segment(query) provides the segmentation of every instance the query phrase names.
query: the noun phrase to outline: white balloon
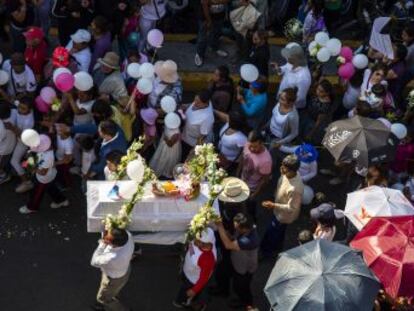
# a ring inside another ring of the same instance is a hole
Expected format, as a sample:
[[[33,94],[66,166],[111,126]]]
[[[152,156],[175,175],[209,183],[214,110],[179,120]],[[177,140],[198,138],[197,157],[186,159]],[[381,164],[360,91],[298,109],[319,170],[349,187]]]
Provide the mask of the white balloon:
[[[92,76],[89,73],[82,71],[75,73],[74,76],[75,80],[74,85],[77,90],[82,91],[88,91],[92,88],[94,84]]]
[[[306,185],[304,187],[304,191],[302,199],[302,203],[303,205],[307,205],[311,203],[314,197],[314,192],[312,188],[310,186]]]
[[[308,50],[310,54],[312,50],[317,47],[318,43],[315,41],[313,41],[309,44],[308,49]]]
[[[21,140],[23,143],[24,144],[29,147],[32,148],[36,147],[40,145],[40,135],[35,130],[31,129],[27,129],[23,131],[21,135]]]
[[[129,178],[134,181],[139,183],[143,180],[145,169],[143,162],[141,158],[139,158],[128,163],[126,171]]]
[[[154,77],[155,69],[153,64],[149,63],[145,63],[141,64],[139,69],[140,75],[141,77],[151,79]]]
[[[6,85],[8,83],[9,79],[9,75],[6,71],[2,70],[0,70],[0,86]]]
[[[121,181],[119,185],[119,194],[122,198],[127,199],[133,198],[132,197],[137,190],[137,187],[138,185],[136,181]]]
[[[390,187],[393,189],[403,191],[403,189],[406,187],[401,183],[398,183],[394,184]]]
[[[165,126],[170,129],[178,129],[181,124],[181,120],[179,116],[175,113],[171,112],[172,113],[169,113],[165,116],[164,121]]]
[[[402,139],[406,137],[407,133],[407,129],[405,125],[400,123],[393,123],[391,127],[391,131],[397,138],[401,140]]]
[[[255,66],[251,64],[245,64],[241,66],[240,71],[241,78],[245,81],[250,83],[255,81],[257,80],[259,76],[259,72],[256,66]]]
[[[353,64],[355,68],[359,69],[363,69],[367,67],[369,62],[368,58],[366,55],[362,54],[358,54],[354,56],[352,60],[352,64]]]
[[[326,47],[323,47],[318,51],[317,56],[317,60],[322,63],[328,62],[331,56],[331,54],[330,52]]]
[[[321,32],[323,31],[319,32],[315,35],[315,41],[322,46],[326,46],[326,45],[329,40],[329,35],[325,32]]]
[[[127,74],[131,77],[135,79],[137,79],[141,76],[140,73],[140,64],[136,63],[130,63],[127,67]]]
[[[342,44],[340,40],[336,38],[331,38],[326,44],[327,49],[330,51],[332,57],[333,56],[338,56],[340,53],[342,46]]]
[[[151,79],[145,78],[140,78],[137,83],[137,88],[140,93],[144,95],[147,95],[151,93],[153,89],[153,82]]]
[[[72,74],[70,70],[68,68],[64,67],[58,67],[60,68],[56,68],[53,73],[53,78],[52,78],[54,83],[56,83],[56,81],[55,81],[58,76],[63,73],[67,73]]]
[[[171,96],[165,96],[161,99],[160,103],[162,110],[166,113],[174,112],[176,109],[176,103],[175,99]]]

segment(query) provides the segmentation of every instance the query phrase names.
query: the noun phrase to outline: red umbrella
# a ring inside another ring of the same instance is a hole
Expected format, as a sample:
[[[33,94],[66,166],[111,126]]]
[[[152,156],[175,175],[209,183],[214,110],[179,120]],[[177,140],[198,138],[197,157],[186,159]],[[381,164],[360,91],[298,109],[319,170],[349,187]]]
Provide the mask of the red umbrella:
[[[385,217],[374,217],[355,237],[350,245],[354,248],[362,250],[364,259],[366,263],[382,283],[386,292],[393,298],[402,297],[414,297],[414,216]]]

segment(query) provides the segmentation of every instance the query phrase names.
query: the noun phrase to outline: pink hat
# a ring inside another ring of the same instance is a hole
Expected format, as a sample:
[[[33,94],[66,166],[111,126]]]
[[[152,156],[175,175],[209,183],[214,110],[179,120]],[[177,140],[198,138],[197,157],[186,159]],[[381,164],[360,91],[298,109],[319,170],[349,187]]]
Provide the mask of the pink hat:
[[[51,140],[49,136],[44,134],[41,134],[40,137],[40,143],[38,146],[30,148],[31,151],[38,153],[48,151],[51,146]]]
[[[141,117],[144,121],[146,123],[149,125],[154,125],[157,118],[158,118],[158,114],[156,110],[152,108],[144,108],[146,109],[141,109],[140,113]]]

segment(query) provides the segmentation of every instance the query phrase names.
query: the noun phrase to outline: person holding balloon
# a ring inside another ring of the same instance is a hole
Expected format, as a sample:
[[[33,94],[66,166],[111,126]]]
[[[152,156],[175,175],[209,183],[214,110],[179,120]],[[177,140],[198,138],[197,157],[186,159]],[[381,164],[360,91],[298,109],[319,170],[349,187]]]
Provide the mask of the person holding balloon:
[[[84,29],[80,29],[70,36],[71,40],[66,47],[70,54],[76,62],[77,67],[77,71],[88,71],[91,63],[92,54],[89,45],[91,41],[92,37],[89,31]]]
[[[27,175],[22,165],[22,160],[28,149],[28,147],[22,142],[20,137],[22,132],[27,129],[32,129],[35,124],[34,118],[33,109],[30,98],[24,98],[19,101],[17,108],[16,122],[16,126],[12,126],[12,130],[15,134],[17,138],[17,142],[13,151],[12,157],[10,163],[13,168],[18,176],[20,180],[20,184],[15,188],[16,193],[23,193],[28,191],[33,188],[33,183]]]
[[[268,99],[267,92],[267,87],[266,83],[262,80],[258,80],[251,83],[248,89],[244,89],[238,86],[236,99],[240,106],[240,108],[247,120],[247,124],[254,129],[260,126],[260,125],[263,120],[263,114],[264,114]]]
[[[139,42],[139,51],[144,52],[146,48],[147,42],[147,38],[150,31],[156,28],[157,22],[163,18],[166,14],[166,8],[167,0],[139,0],[141,5],[140,14],[139,24],[140,36],[141,40]]]

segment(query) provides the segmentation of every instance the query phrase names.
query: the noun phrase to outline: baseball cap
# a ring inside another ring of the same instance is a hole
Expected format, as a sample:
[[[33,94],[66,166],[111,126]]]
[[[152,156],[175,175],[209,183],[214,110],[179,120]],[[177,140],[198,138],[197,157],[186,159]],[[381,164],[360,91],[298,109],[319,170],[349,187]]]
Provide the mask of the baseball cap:
[[[43,39],[44,37],[44,33],[42,29],[38,27],[31,27],[27,30],[29,31],[24,32],[23,34],[25,38],[30,40],[39,39]]]
[[[91,41],[91,36],[90,32],[84,29],[80,29],[75,32],[75,33],[71,35],[71,39],[72,39],[74,43],[87,43]]]
[[[321,204],[315,208],[311,209],[310,214],[311,219],[316,220],[323,220],[336,219],[343,218],[343,211],[336,209],[335,208],[333,204],[328,203],[324,203],[322,204]]]

